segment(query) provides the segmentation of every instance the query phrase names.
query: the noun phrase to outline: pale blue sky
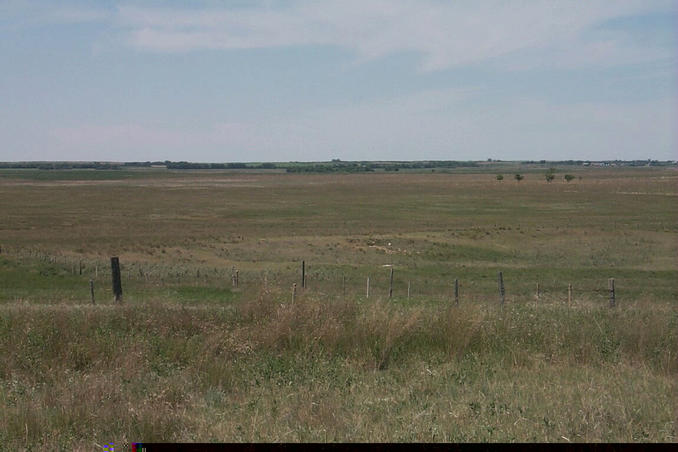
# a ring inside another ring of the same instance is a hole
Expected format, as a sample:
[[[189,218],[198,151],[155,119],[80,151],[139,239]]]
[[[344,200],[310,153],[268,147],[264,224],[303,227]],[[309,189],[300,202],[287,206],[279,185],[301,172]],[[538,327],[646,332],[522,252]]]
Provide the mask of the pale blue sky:
[[[49,2],[0,0],[0,161],[35,160],[105,160],[120,161],[177,160],[221,162],[236,161],[346,160],[619,159],[678,160],[678,8],[675,1],[447,1],[393,0],[141,2],[71,1]]]

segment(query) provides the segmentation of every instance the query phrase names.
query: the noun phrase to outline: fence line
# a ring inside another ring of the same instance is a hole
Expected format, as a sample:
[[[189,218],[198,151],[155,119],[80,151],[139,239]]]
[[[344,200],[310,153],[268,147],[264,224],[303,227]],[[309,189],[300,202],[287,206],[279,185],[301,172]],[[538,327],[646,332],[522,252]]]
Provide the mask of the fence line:
[[[227,267],[208,266],[189,263],[178,263],[171,265],[152,262],[118,262],[117,275],[115,266],[111,257],[111,287],[116,301],[122,301],[122,285],[135,280],[149,283],[153,281],[163,284],[181,283],[183,281],[195,283],[223,283],[228,271]],[[106,268],[105,261],[101,259],[91,259],[61,254],[49,254],[36,248],[12,248],[5,245],[0,248],[2,255],[13,256],[21,260],[26,259],[34,260],[61,267],[63,271],[70,271],[73,275],[88,277],[91,303],[95,304],[94,283],[107,273],[99,270]],[[615,307],[617,303],[614,278],[609,278],[607,289],[602,284],[596,288],[587,290],[579,286],[576,297],[573,283],[563,284],[561,299],[561,289],[556,289],[557,284],[552,284],[548,292],[542,283],[537,282],[534,297],[536,303],[548,300],[555,301],[562,300],[568,304],[573,304],[576,299],[592,295],[609,299],[609,307]],[[430,282],[425,277],[423,283],[404,272],[398,279],[393,265],[388,265],[388,272],[380,278],[388,284],[388,292],[380,292],[390,299],[404,299],[409,300],[420,297],[446,299],[441,293],[432,291]],[[481,277],[481,281],[467,280],[462,301],[460,289],[463,281],[459,278],[450,279],[450,290],[452,294],[452,302],[456,305],[480,299],[489,299],[490,288],[482,281],[488,279]],[[319,288],[335,287],[342,297],[359,295],[361,291],[351,290],[350,278],[343,272],[327,272],[316,269],[313,279]],[[252,273],[259,273],[264,282],[264,290],[268,292],[271,285],[284,285],[287,278],[289,266],[282,264],[280,269],[271,271],[267,269],[265,273],[248,270],[245,289],[249,290],[256,286]],[[497,286],[499,293],[499,304],[503,305],[508,299],[514,303],[517,297],[526,295],[523,282],[520,293],[511,293],[511,280],[505,280],[503,272],[499,271],[497,275]],[[231,270],[232,288],[240,291],[241,270],[232,265]],[[306,289],[309,273],[306,261],[301,260],[301,289]],[[363,292],[366,299],[373,295],[373,279],[367,275]],[[415,285],[422,289],[418,295],[413,289]],[[437,287],[445,287],[437,283]]]

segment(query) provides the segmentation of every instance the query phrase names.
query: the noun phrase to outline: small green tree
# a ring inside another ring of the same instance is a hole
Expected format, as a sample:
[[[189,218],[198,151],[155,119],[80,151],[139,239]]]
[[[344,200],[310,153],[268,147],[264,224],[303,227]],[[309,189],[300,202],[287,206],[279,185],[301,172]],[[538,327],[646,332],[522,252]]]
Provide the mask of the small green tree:
[[[515,174],[514,179],[515,177],[515,180],[519,182],[524,179],[524,178],[525,177],[520,174]]]
[[[545,180],[549,183],[553,181],[555,177],[555,172],[556,172],[555,168],[551,167],[552,168],[549,168],[545,175]]]
[[[566,174],[565,173],[564,178],[568,183],[574,179],[576,177],[570,174]]]
[[[502,174],[497,174],[496,176],[496,180],[501,181],[505,178],[504,177]]]

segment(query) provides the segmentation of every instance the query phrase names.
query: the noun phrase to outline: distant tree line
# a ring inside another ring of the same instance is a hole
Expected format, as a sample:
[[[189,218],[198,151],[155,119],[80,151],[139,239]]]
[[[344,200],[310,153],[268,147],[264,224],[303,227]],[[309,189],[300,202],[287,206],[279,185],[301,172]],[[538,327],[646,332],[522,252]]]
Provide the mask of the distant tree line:
[[[121,169],[121,165],[117,163],[103,162],[0,162],[0,168],[5,169],[29,169],[52,170],[77,169],[117,170]]]
[[[343,162],[333,161],[326,163],[315,163],[311,164],[299,163],[295,163],[292,165],[285,168],[286,172],[291,173],[350,173],[369,172],[374,171],[374,167],[366,162]]]
[[[523,164],[555,164],[562,165],[589,166],[595,164],[609,166],[609,165],[624,166],[672,166],[676,165],[676,161],[663,161],[648,159],[644,160],[604,160],[600,161],[580,160],[572,160],[552,161],[542,160],[536,161],[532,160],[522,161]]]
[[[350,173],[369,172],[377,170],[390,171],[398,171],[402,169],[422,169],[468,167],[475,167],[479,165],[475,162],[441,161],[411,161],[394,162],[342,161],[337,158],[329,162],[299,162],[277,163],[210,163],[172,162],[165,162],[168,169],[275,169],[284,170],[289,173]]]
[[[369,172],[377,170],[386,171],[398,171],[402,169],[425,169],[471,167],[479,167],[478,161],[444,161],[440,160],[424,161],[402,161],[386,162],[364,161],[342,161],[338,158],[328,162],[245,163],[241,162],[221,163],[196,163],[184,161],[174,162],[168,160],[162,161],[128,162],[121,163],[107,162],[0,162],[0,169],[30,169],[53,170],[77,169],[116,170],[127,168],[149,168],[155,166],[163,166],[169,169],[177,170],[226,169],[275,169],[282,170],[292,173],[350,173]],[[620,160],[598,161],[569,160],[561,161],[522,161],[523,164],[547,164],[586,166],[676,166],[676,161],[647,160]],[[547,175],[547,181],[553,180],[552,174],[552,170]]]
[[[275,163],[265,163],[251,164],[235,162],[236,163],[193,163],[184,161],[176,162],[167,161],[165,164],[168,169],[276,169],[277,167]]]
[[[296,172],[313,172],[320,173],[343,172],[349,173],[368,172],[372,172],[376,170],[391,171],[397,172],[402,169],[425,169],[446,168],[469,167],[475,167],[479,166],[477,162],[463,161],[409,161],[387,162],[377,162],[363,161],[359,162],[343,161],[336,159],[329,162],[325,162],[308,164],[302,163],[296,163],[292,165],[284,164],[286,171],[291,173]]]

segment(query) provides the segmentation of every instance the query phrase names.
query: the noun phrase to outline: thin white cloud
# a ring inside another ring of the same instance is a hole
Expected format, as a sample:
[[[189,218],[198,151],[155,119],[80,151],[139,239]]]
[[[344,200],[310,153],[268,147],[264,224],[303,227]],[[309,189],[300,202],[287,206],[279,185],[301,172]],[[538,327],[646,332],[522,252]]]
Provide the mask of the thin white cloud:
[[[9,0],[0,3],[0,25],[4,24],[11,27],[32,26],[39,26],[47,24],[60,24],[65,25],[95,22],[105,22],[113,20],[113,11],[99,7],[83,6],[77,6],[59,2],[41,2],[34,0]]]
[[[140,49],[157,52],[183,52],[202,49],[242,49],[315,45],[328,45],[351,49],[359,58],[372,59],[400,52],[415,52],[422,55],[422,70],[435,70],[482,61],[530,49],[545,49],[555,53],[554,62],[562,54],[574,65],[578,59],[568,56],[567,49],[574,47],[595,57],[582,59],[582,63],[595,64],[610,58],[617,62],[629,46],[623,39],[588,42],[580,36],[584,30],[610,19],[656,10],[670,10],[675,7],[668,2],[590,0],[586,2],[537,0],[528,2],[510,2],[499,0],[476,2],[448,2],[401,0],[329,0],[321,2],[293,2],[290,6],[274,8],[261,6],[235,9],[178,9],[129,6],[119,8],[117,19],[128,44]],[[634,59],[642,57],[633,47],[627,58]]]
[[[179,8],[129,3],[110,8],[93,5],[39,2],[35,0],[9,0],[0,4],[0,26],[105,22],[112,26],[125,44],[142,51],[171,53],[210,49],[220,50],[291,47],[296,46],[333,46],[351,50],[359,61],[375,59],[402,52],[412,52],[421,56],[420,70],[431,71],[499,59],[502,67],[513,69],[538,66],[575,67],[641,63],[661,59],[675,61],[674,49],[638,44],[619,31],[605,35],[587,33],[594,27],[611,19],[655,12],[678,13],[675,2],[668,0],[589,0],[585,2],[544,0],[522,1],[486,0],[481,2],[422,0],[327,0],[320,2],[301,0],[281,3],[255,2],[235,8],[195,5]],[[533,54],[531,59],[520,59],[524,53]],[[520,61],[510,60],[515,54]]]
[[[250,122],[218,123],[202,128],[178,128],[154,124],[86,124],[54,129],[51,135],[54,149],[65,155],[72,152],[79,156],[93,148],[99,155],[89,155],[88,160],[114,156],[119,160],[140,160],[247,161],[327,160],[337,157],[347,160],[380,159],[481,159],[490,157],[504,159],[630,159],[643,158],[676,159],[675,149],[678,144],[678,134],[672,125],[676,116],[675,107],[670,100],[641,102],[620,105],[616,103],[578,103],[563,105],[542,100],[514,99],[497,100],[492,106],[476,105],[478,98],[487,95],[481,91],[442,90],[404,96],[392,100],[302,111],[288,116]]]

